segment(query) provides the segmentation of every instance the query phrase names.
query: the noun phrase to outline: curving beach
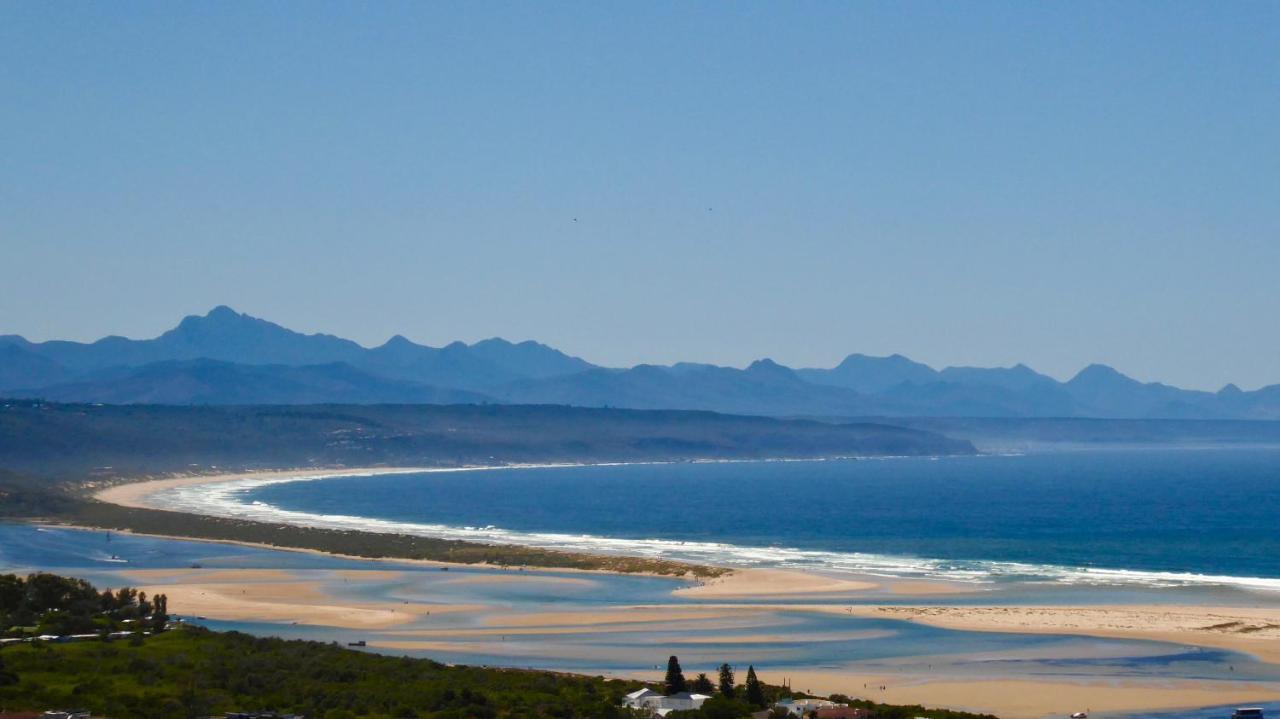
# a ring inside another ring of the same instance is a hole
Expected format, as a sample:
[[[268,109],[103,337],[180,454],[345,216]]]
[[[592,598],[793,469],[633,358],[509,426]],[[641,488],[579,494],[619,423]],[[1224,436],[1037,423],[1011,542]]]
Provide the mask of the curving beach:
[[[962,632],[1081,637],[1183,645],[1240,653],[1268,666],[1280,664],[1280,601],[1266,593],[1253,595],[1256,606],[1217,606],[1189,604],[1027,605],[968,605],[991,591],[990,587],[920,579],[906,580],[771,568],[736,568],[723,576],[669,585],[667,602],[616,605],[603,609],[553,609],[553,605],[449,600],[427,596],[416,601],[350,596],[351,583],[377,585],[404,579],[399,570],[372,568],[322,576],[295,571],[195,569],[122,573],[150,593],[163,592],[195,614],[223,621],[283,623],[373,632],[368,645],[388,651],[472,653],[481,656],[506,651],[515,663],[534,662],[557,668],[553,637],[609,635],[642,636],[666,626],[696,627],[699,637],[693,644],[670,638],[659,652],[710,643],[755,648],[761,668],[794,642],[866,641],[875,634],[832,630],[803,634],[778,629],[788,616],[843,617],[906,622]],[[1280,700],[1280,680],[1245,678],[1198,679],[969,677],[906,663],[894,670],[873,672],[855,664],[843,669],[787,667],[787,677],[815,691],[858,694],[860,686],[877,687],[867,695],[880,701],[932,704],[989,711],[1008,717],[1038,717],[1088,706],[1096,713],[1179,708],[1236,702]],[[134,508],[156,508],[155,494],[180,488],[247,480],[276,480],[417,472],[409,467],[245,473],[151,480],[102,488],[94,496],[101,501]],[[446,596],[459,590],[526,591],[571,591],[575,580],[552,573],[505,570],[494,574],[450,578]]]

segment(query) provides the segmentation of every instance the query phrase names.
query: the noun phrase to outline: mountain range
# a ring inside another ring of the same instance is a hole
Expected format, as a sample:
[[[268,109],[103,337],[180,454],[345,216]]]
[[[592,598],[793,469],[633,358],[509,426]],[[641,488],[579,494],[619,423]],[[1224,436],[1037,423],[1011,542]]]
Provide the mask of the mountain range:
[[[834,368],[790,368],[763,358],[742,369],[695,363],[606,368],[533,341],[514,343],[499,338],[430,348],[397,336],[373,348],[327,334],[303,334],[222,306],[202,316],[190,316],[158,337],[140,341],[112,335],[91,343],[64,341],[31,342],[17,335],[0,335],[0,394],[69,402],[136,404],[547,404],[644,409],[692,409],[752,415],[836,417],[907,416],[930,417],[1071,417],[1209,419],[1280,419],[1280,384],[1245,393],[1232,384],[1215,393],[1140,382],[1104,365],[1091,365],[1063,383],[1021,364],[1007,368],[949,367],[938,370],[897,354],[882,358],[853,353]]]

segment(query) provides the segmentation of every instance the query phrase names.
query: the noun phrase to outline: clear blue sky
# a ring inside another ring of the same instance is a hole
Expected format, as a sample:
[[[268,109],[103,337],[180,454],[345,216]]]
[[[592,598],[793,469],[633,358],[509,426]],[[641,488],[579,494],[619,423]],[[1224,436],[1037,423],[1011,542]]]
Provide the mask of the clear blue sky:
[[[373,345],[398,332],[428,344],[488,337],[534,338],[607,365],[692,360],[741,365],[764,355],[794,366],[831,366],[848,352],[903,353],[935,365],[1025,363],[1062,378],[1097,360],[1143,379],[1214,389],[1230,380],[1248,388],[1280,381],[1280,2],[1072,2],[483,3],[3,3],[0,12],[0,329],[36,339],[155,335],[186,315],[223,303],[301,330],[333,332]]]

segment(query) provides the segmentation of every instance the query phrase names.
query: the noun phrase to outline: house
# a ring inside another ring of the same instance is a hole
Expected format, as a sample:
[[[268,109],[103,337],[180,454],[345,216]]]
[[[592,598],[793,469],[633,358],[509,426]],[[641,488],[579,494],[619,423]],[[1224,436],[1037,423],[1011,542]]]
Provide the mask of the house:
[[[662,716],[671,711],[682,711],[699,709],[706,700],[712,698],[708,695],[686,692],[683,692],[671,695],[652,698],[646,702],[646,706],[653,709],[656,713]]]
[[[699,709],[705,701],[712,697],[703,694],[684,692],[666,696],[648,689],[642,689],[623,696],[623,705],[630,708],[650,711],[654,716],[663,717],[673,711],[681,711]]]
[[[624,696],[622,702],[623,706],[634,709],[644,708],[647,699],[663,696],[652,690],[647,688],[642,688]]]

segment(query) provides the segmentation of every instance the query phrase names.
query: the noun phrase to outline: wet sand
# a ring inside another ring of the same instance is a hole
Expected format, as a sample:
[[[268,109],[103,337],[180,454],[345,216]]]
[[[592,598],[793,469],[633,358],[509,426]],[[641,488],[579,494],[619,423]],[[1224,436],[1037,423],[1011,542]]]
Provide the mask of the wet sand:
[[[1085,607],[1021,606],[958,607],[954,606],[854,606],[850,612],[857,616],[908,620],[948,629],[1047,634],[1073,634],[1097,637],[1151,640],[1218,648],[1250,654],[1266,662],[1280,664],[1280,608],[1118,605]]]
[[[384,629],[408,624],[432,614],[474,613],[487,609],[483,605],[377,601],[361,602],[337,597],[333,580],[314,579],[316,572],[287,572],[267,570],[149,570],[122,572],[125,577],[153,577],[167,581],[136,587],[152,596],[162,593],[168,596],[170,605],[179,616],[201,616],[224,621],[257,621],[356,629]],[[359,573],[347,571],[342,574],[348,579]]]
[[[876,701],[900,704],[920,704],[996,714],[1003,719],[1038,719],[1049,716],[1063,717],[1078,711],[1088,711],[1092,716],[1152,710],[1169,710],[1231,704],[1247,704],[1280,699],[1280,684],[1181,680],[1163,681],[1099,681],[1091,680],[1069,681],[1006,679],[937,678],[899,675],[881,676],[825,671],[786,671],[794,688],[821,693],[857,694]]]
[[[748,569],[742,570],[689,587],[676,590],[677,593],[686,597],[704,599],[728,599],[864,592],[879,587],[876,583],[852,580],[796,571],[769,569]]]

